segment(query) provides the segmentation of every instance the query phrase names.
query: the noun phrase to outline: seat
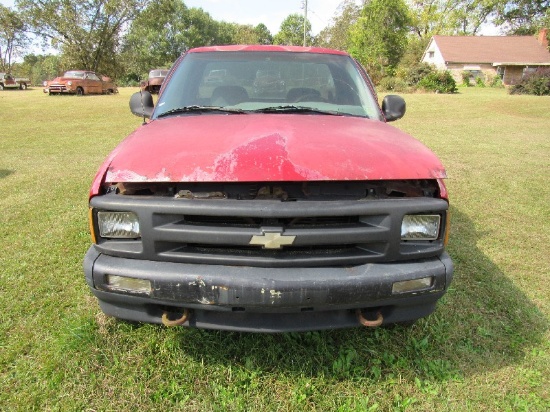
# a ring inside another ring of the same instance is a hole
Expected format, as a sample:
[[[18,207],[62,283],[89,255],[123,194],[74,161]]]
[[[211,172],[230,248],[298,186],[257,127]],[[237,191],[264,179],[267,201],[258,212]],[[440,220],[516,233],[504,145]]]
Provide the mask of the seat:
[[[299,88],[293,88],[288,91],[287,96],[287,101],[290,102],[313,101],[321,101],[323,100],[319,91],[315,89],[311,88],[305,88],[301,87]]]
[[[248,100],[249,98],[248,94],[245,89],[241,86],[219,86],[214,89],[211,98],[211,104],[214,106],[232,106]]]

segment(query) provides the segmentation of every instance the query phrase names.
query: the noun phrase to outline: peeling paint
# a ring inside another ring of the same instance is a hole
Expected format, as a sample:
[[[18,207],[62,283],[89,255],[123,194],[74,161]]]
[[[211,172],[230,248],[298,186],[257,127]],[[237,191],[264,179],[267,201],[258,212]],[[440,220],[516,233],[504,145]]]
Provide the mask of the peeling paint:
[[[353,117],[337,117],[283,114],[251,114],[244,117],[220,115],[175,117],[156,120],[137,130],[116,148],[103,167],[106,182],[180,181],[201,182],[338,180],[445,179],[445,170],[436,156],[418,141],[391,126],[379,121]],[[95,184],[102,179],[104,175],[98,174]]]

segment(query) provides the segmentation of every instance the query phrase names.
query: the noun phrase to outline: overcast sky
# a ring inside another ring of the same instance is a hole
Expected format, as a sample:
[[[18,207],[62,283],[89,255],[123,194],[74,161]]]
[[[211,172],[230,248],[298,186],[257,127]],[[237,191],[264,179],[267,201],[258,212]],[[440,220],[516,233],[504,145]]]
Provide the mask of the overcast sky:
[[[287,16],[293,13],[304,14],[304,0],[186,0],[183,2],[189,7],[199,7],[210,14],[215,20],[245,24],[250,24],[254,26],[260,23],[265,24],[273,35],[277,33],[282,22]],[[325,27],[329,24],[336,11],[343,0],[308,0],[308,19],[312,25],[312,32],[315,36]],[[0,4],[13,8],[14,0],[0,0]]]

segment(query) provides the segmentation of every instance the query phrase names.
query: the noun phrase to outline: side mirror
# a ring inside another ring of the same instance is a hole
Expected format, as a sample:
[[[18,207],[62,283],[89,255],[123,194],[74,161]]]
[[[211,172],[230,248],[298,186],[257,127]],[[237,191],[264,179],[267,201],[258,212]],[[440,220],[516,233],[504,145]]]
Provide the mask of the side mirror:
[[[405,101],[402,97],[395,95],[388,95],[384,97],[382,105],[382,111],[385,117],[387,122],[395,121],[403,117],[406,111],[406,105]]]
[[[154,108],[154,106],[152,94],[146,91],[141,91],[133,94],[130,99],[130,109],[133,114],[140,117],[151,118]]]

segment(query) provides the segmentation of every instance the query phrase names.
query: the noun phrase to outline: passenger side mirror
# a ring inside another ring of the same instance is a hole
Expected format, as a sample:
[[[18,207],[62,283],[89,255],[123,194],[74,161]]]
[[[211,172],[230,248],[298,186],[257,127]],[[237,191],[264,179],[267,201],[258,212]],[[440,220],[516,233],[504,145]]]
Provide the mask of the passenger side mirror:
[[[395,95],[388,95],[384,97],[382,105],[382,111],[385,117],[387,122],[395,121],[403,117],[406,111],[406,105],[405,101],[402,97]]]
[[[130,99],[130,109],[133,114],[140,117],[151,118],[154,108],[153,98],[151,93],[146,91],[141,91],[133,94]]]

